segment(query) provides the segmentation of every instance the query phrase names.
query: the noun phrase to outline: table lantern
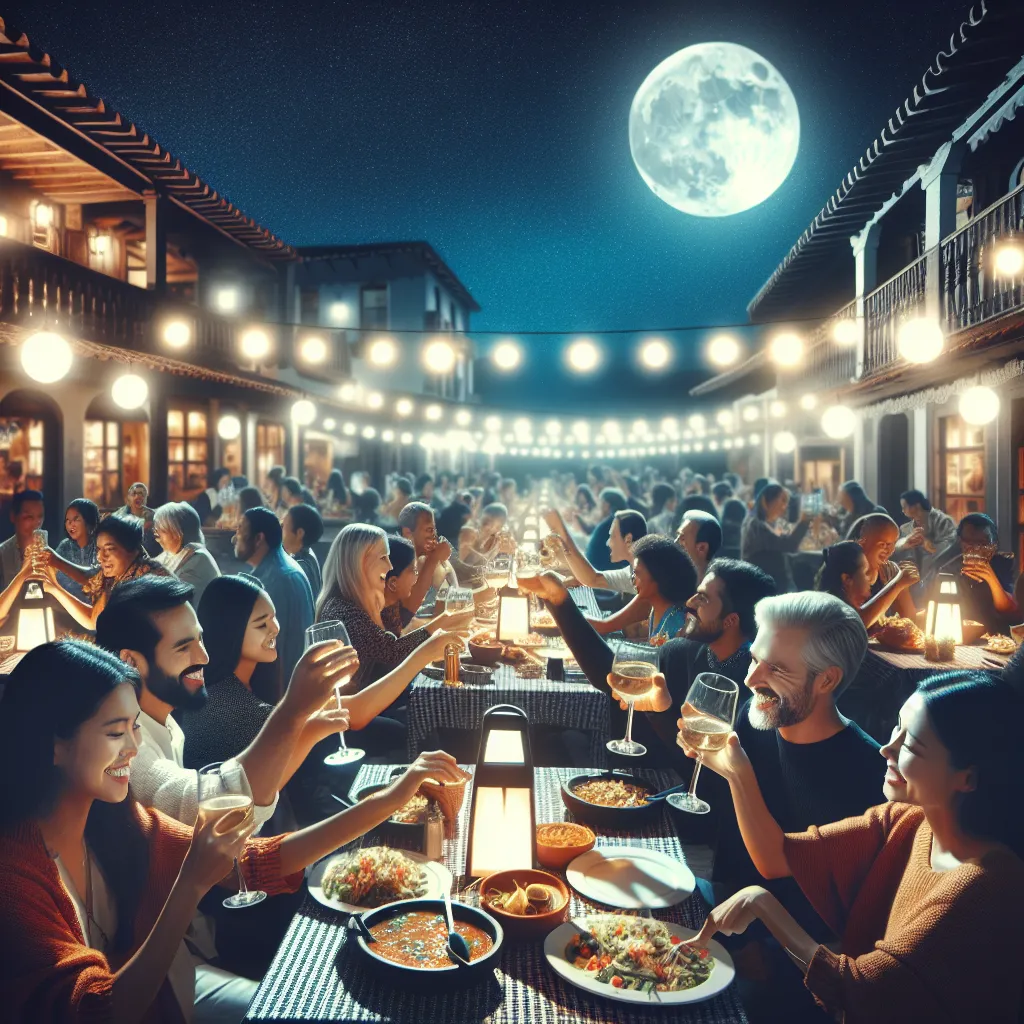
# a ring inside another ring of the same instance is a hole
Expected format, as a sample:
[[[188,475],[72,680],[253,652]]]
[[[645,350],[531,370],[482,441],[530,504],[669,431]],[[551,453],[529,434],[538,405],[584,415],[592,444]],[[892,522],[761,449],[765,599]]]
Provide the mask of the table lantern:
[[[932,595],[927,604],[925,633],[936,638],[951,637],[958,645],[963,643],[962,620],[957,581],[953,575],[939,573]]]
[[[497,871],[533,868],[535,846],[534,772],[529,735],[529,722],[524,711],[512,705],[496,705],[486,711],[483,718],[472,793],[467,860],[467,874],[475,879]]]
[[[512,642],[527,637],[530,632],[530,604],[528,596],[502,594],[499,600],[496,639],[505,642]]]
[[[28,580],[15,608],[17,620],[15,649],[19,651],[28,651],[42,644],[53,641],[56,635],[52,602],[44,592],[40,583],[36,580]]]

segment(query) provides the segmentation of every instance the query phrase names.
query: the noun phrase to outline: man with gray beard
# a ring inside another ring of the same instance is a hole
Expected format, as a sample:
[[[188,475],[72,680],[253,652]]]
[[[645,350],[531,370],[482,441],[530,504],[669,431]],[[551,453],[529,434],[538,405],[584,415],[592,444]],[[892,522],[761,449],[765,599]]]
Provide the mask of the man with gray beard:
[[[751,696],[738,710],[734,731],[750,762],[743,784],[758,787],[784,832],[796,832],[859,814],[884,801],[882,789],[885,767],[877,742],[837,711],[836,700],[856,674],[867,649],[867,633],[856,611],[836,597],[820,592],[803,592],[766,598],[755,605],[757,632],[750,650],[751,664],[744,682]],[[765,885],[746,851],[737,823],[729,790],[721,778],[708,777],[709,792],[702,794],[721,818],[713,881],[723,883],[729,893],[749,884]],[[791,878],[767,884],[790,911],[821,937],[823,926]],[[702,763],[714,771],[716,755],[702,754]]]

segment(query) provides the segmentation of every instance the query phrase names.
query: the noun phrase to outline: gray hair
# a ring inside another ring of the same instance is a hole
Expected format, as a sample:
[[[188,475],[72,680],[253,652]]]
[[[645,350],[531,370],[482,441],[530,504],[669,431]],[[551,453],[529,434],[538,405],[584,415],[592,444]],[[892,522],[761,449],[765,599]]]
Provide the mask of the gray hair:
[[[809,672],[816,675],[831,667],[839,667],[843,677],[834,693],[837,698],[854,679],[867,651],[868,635],[861,618],[851,606],[833,595],[822,592],[806,591],[764,598],[755,605],[755,617],[758,629],[802,629],[808,633],[802,653]]]
[[[379,609],[369,606],[367,589],[363,569],[363,561],[366,551],[381,540],[387,545],[387,534],[380,528],[369,524],[351,523],[343,528],[333,540],[323,566],[323,582],[321,591],[316,603],[316,617],[320,616],[325,605],[333,598],[340,597],[360,605],[375,621],[379,619]]]
[[[159,507],[154,514],[154,526],[162,529],[166,529],[178,535],[183,545],[191,543],[205,544],[205,538],[202,531],[200,518],[193,506],[186,502],[169,502]]]

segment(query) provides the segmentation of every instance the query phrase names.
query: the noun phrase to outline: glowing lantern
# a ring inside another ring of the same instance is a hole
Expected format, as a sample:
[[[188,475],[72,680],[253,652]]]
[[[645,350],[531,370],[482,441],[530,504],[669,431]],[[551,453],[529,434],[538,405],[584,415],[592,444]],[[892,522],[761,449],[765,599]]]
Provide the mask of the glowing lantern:
[[[64,378],[70,370],[73,360],[73,353],[70,344],[61,336],[52,332],[42,331],[31,335],[21,346],[20,358],[22,366],[27,375],[39,383],[48,384],[54,383]]]
[[[962,620],[957,581],[954,576],[947,574],[938,574],[932,598],[927,603],[925,634],[937,638],[952,638],[958,645],[963,643]]]

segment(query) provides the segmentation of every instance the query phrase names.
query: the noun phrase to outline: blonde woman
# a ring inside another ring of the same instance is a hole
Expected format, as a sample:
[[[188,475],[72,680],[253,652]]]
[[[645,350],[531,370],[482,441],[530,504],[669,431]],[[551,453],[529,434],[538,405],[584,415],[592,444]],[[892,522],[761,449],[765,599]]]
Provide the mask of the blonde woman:
[[[355,522],[343,528],[332,543],[323,568],[323,587],[316,605],[316,621],[341,620],[346,626],[352,645],[359,655],[360,665],[354,677],[356,688],[361,689],[396,667],[417,647],[436,631],[456,632],[467,628],[472,618],[472,610],[456,615],[444,613],[430,620],[426,625],[399,637],[385,628],[380,615],[385,603],[386,576],[391,569],[387,536],[379,527]]]
[[[190,504],[183,502],[170,502],[159,507],[154,514],[154,534],[163,551],[156,560],[183,582],[190,584],[195,589],[190,602],[196,609],[207,585],[221,574],[216,562],[206,547],[199,515]]]

